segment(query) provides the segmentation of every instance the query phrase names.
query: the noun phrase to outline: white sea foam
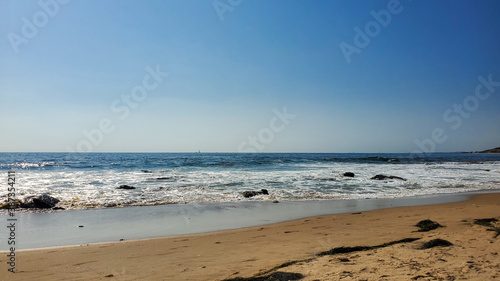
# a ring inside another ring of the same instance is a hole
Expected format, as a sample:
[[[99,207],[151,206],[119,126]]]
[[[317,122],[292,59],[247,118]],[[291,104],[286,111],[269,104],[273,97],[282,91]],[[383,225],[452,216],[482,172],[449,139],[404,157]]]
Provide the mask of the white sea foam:
[[[464,163],[402,164],[374,164],[364,163],[313,162],[293,164],[286,169],[275,168],[256,170],[242,168],[186,169],[182,168],[153,170],[149,173],[133,170],[93,169],[86,170],[54,169],[49,171],[38,169],[27,169],[17,173],[17,197],[22,198],[47,193],[61,200],[60,206],[69,209],[95,208],[121,206],[197,202],[235,202],[245,200],[279,200],[344,199],[375,198],[391,198],[444,193],[452,193],[488,189],[498,189],[500,180],[500,163],[496,162],[473,164]],[[259,195],[252,198],[244,198],[240,193],[246,190],[259,190],[263,188],[267,189],[271,195]],[[375,180],[369,179],[378,174],[392,175],[406,178],[408,181],[394,180]],[[121,185],[135,186],[134,190],[116,189]],[[356,173],[355,177],[351,178],[342,176],[347,171]],[[0,195],[3,199],[7,196],[6,190],[1,190]],[[20,163],[20,167],[28,165]]]

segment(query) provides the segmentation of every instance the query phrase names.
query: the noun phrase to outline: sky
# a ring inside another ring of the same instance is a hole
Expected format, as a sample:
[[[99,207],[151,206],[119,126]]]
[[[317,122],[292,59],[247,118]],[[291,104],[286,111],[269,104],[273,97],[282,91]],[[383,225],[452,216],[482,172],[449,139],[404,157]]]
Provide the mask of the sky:
[[[0,8],[0,152],[7,152],[374,152],[435,152],[476,151],[500,146],[500,1],[439,1],[383,0],[377,1],[217,0],[135,1],[1,0]]]

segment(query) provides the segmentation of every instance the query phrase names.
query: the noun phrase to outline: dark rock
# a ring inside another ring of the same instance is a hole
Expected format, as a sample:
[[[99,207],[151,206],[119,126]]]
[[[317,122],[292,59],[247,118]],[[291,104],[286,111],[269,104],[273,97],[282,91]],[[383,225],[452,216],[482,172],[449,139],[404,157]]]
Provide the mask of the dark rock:
[[[20,205],[21,208],[29,208],[46,209],[53,208],[61,201],[56,198],[52,197],[47,194],[43,194],[37,197],[28,198],[23,202]]]
[[[50,204],[40,200],[36,198],[33,198],[33,202],[36,208],[45,209],[51,208],[54,206]]]
[[[354,173],[350,172],[346,172],[342,175],[345,177],[353,177],[356,175]]]
[[[53,210],[65,210],[65,208],[61,207],[54,207]]]
[[[28,209],[32,208],[36,208],[36,206],[34,202],[33,203],[31,198],[27,198],[29,199],[25,199],[25,201],[20,203],[20,208],[24,208]]]
[[[378,175],[375,176],[370,179],[378,180],[393,179],[397,179],[405,181],[407,181],[407,179],[401,177],[395,176]]]
[[[152,171],[146,170],[141,170],[141,172],[146,173],[154,173]]]
[[[279,201],[277,200],[275,200],[271,203],[279,203]]]
[[[59,204],[60,200],[56,198],[52,197],[47,194],[43,194],[37,198],[36,199],[45,203],[52,206],[53,208],[58,202]]]
[[[115,189],[123,189],[130,190],[135,189],[137,188],[132,186],[126,185],[122,185],[117,188]]]
[[[172,179],[172,177],[158,177],[157,180],[168,180]]]
[[[383,175],[378,175],[374,176],[370,179],[377,180],[382,180],[387,178],[387,176]]]
[[[245,191],[241,193],[245,198],[249,198],[258,195],[269,195],[268,191],[265,189],[261,189],[261,191]]]

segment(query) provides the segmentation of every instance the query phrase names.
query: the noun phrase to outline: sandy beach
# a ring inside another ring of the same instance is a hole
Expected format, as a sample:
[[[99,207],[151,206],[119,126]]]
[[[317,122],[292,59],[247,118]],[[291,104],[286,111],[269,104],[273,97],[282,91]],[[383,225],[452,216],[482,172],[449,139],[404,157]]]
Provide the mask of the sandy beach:
[[[500,237],[495,237],[498,233],[500,224],[495,220],[474,221],[478,219],[500,218],[500,193],[474,195],[469,201],[434,205],[400,207],[374,211],[318,216],[275,224],[210,233],[76,246],[16,251],[16,274],[8,273],[5,252],[1,254],[2,280],[311,280],[494,280],[500,277]],[[415,224],[427,218],[444,226],[425,232],[419,232]],[[421,249],[423,244],[434,239],[444,239],[453,245]],[[330,250],[322,256],[317,254]]]
[[[0,117],[0,281],[144,280],[149,281],[311,281],[456,280],[500,281],[500,40],[494,38],[500,31],[500,0],[436,1],[389,0],[381,1],[264,1],[224,0],[196,1],[0,0],[1,21]]]

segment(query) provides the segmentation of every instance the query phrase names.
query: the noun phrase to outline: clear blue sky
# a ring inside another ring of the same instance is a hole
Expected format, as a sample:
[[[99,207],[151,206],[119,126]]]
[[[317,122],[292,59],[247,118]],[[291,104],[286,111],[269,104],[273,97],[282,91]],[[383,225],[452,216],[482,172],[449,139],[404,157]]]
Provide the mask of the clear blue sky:
[[[417,150],[450,151],[479,150],[500,146],[500,86],[494,83],[500,82],[500,1],[494,1],[328,1],[201,0],[155,1],[39,1],[2,0],[0,7],[0,151],[80,151],[111,152],[120,151],[143,152],[236,152],[240,150],[264,152],[409,152]],[[140,99],[127,102],[120,99],[143,86],[145,78],[150,88]],[[494,81],[492,87],[480,86],[481,99],[474,95],[481,76]],[[147,66],[168,74],[157,81],[148,76]],[[341,47],[342,42],[357,50],[346,57]],[[275,113],[284,110],[294,118],[279,119]],[[371,11],[381,14],[382,23],[377,23]],[[357,35],[356,27],[372,35]]]

